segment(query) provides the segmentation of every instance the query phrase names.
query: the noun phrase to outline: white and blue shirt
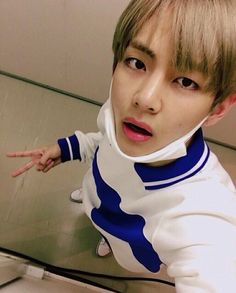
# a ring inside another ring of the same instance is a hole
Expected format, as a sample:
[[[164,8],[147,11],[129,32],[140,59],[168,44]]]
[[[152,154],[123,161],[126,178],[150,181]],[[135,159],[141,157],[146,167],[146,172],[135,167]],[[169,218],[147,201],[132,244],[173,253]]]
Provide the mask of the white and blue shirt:
[[[210,150],[203,138],[202,129],[198,130],[194,136],[186,155],[165,166],[152,167],[142,163],[135,163],[120,156],[112,147],[102,126],[99,133],[84,134],[78,131],[70,137],[58,140],[62,152],[61,157],[63,162],[77,158],[83,162],[91,160],[91,165],[83,181],[83,196],[86,213],[94,225],[108,240],[116,259],[121,266],[133,272],[158,272],[162,263],[167,265],[169,275],[175,278],[177,292],[192,293],[199,292],[236,292],[236,197],[235,188],[229,176],[222,167],[216,157]],[[218,278],[223,266],[230,267],[230,271]],[[203,268],[207,268],[206,273]],[[235,276],[231,275],[235,271]]]

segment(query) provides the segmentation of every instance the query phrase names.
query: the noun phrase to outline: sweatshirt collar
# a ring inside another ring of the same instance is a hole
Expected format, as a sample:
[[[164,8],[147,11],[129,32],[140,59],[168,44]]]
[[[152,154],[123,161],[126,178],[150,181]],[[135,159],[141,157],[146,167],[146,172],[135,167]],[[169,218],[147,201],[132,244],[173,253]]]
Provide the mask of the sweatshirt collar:
[[[193,176],[201,170],[205,165],[209,157],[209,148],[205,142],[203,136],[201,127],[195,134],[191,143],[187,150],[187,155],[176,160],[164,166],[155,167],[151,166],[141,163],[135,163],[134,167],[137,173],[143,182],[146,190],[152,190],[164,188],[170,186]]]

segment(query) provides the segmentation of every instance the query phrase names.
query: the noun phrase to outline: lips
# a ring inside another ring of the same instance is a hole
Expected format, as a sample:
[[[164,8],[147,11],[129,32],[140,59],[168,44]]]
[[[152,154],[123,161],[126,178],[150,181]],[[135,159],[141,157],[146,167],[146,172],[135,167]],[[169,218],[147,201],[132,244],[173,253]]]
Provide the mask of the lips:
[[[127,137],[133,141],[138,142],[143,142],[149,140],[152,136],[152,130],[150,126],[145,123],[141,122],[138,121],[133,118],[126,118],[123,122],[123,129],[124,133]]]

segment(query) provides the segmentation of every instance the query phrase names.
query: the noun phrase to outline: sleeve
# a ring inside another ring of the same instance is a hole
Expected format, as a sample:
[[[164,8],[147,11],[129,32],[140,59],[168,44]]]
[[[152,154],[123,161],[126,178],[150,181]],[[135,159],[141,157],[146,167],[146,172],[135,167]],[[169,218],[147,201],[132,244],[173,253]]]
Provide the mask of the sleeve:
[[[158,252],[162,261],[167,265],[167,272],[170,277],[174,278],[177,293],[217,293],[236,292],[236,204],[235,193],[228,193],[217,185],[218,191],[221,190],[223,195],[219,201],[217,191],[207,199],[207,195],[204,202],[197,196],[194,201],[188,200],[183,201],[179,208],[173,211],[164,219],[155,234],[154,246]]]
[[[64,162],[77,159],[83,162],[91,162],[94,156],[94,154],[98,146],[100,141],[103,137],[105,132],[104,121],[104,112],[109,105],[109,101],[106,101],[100,110],[98,115],[97,122],[99,132],[93,133],[89,133],[85,134],[81,131],[77,131],[72,135],[68,137],[64,138],[58,139],[58,143],[61,150],[61,161]]]
[[[236,292],[236,264],[235,254],[234,256],[229,251],[236,248],[230,245],[218,246],[214,246],[202,244],[196,244],[191,246],[183,248],[175,252],[175,256],[172,262],[168,265],[167,272],[170,277],[174,278],[175,281],[176,293],[216,293]]]
[[[80,131],[76,131],[75,134],[65,138],[58,139],[58,143],[61,150],[61,161],[64,162],[72,160],[79,160],[82,162],[91,162],[93,158],[95,152],[98,146],[99,142],[102,138],[103,136],[101,132],[84,134],[84,133]]]

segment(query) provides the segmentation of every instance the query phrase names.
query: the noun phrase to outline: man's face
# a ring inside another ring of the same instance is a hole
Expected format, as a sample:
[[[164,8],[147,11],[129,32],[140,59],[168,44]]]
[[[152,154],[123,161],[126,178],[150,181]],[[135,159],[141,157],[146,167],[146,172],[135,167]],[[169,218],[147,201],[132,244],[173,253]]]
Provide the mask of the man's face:
[[[157,26],[155,18],[151,18],[132,41],[126,50],[122,61],[118,63],[114,72],[111,98],[115,121],[116,139],[121,150],[128,155],[133,156],[140,156],[149,154],[162,148],[184,135],[192,129],[209,114],[215,97],[210,94],[203,91],[207,81],[205,76],[199,72],[195,71],[187,72],[180,72],[173,66],[172,59],[172,43],[170,37],[167,16],[163,16],[161,23]]]

